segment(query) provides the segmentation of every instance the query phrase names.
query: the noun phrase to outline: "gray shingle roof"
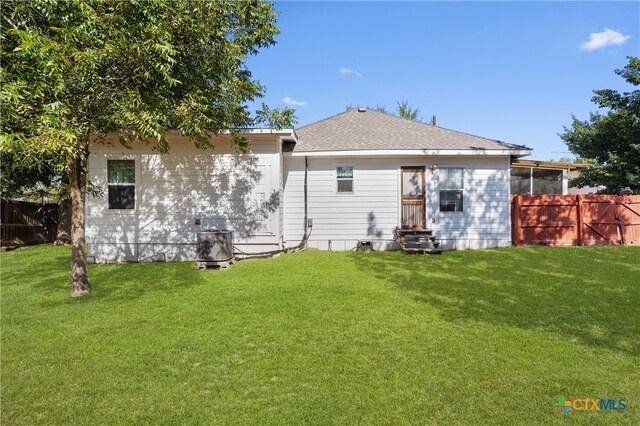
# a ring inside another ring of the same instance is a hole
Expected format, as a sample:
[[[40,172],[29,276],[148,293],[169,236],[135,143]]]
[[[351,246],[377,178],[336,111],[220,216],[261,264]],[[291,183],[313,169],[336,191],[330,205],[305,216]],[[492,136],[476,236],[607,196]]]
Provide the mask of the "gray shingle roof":
[[[307,125],[296,130],[298,141],[294,150],[301,152],[328,151],[383,150],[443,149],[447,150],[470,149],[502,150],[507,149],[515,150],[530,149],[524,146],[511,144],[406,119],[378,111],[370,110],[362,112],[357,109],[351,109],[344,112],[320,121]]]

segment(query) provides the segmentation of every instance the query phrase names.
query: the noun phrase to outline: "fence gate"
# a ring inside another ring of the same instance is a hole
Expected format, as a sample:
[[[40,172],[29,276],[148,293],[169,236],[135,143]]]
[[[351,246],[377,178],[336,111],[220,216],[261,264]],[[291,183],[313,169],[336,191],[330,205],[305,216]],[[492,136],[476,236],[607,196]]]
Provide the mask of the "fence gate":
[[[611,245],[618,244],[620,240],[618,232],[618,213],[617,196],[611,195],[584,195],[578,197],[579,210],[581,211],[580,223],[581,241],[581,245]]]
[[[625,244],[640,244],[640,196],[623,196],[619,198],[619,220],[622,243]]]
[[[539,245],[595,245],[640,244],[640,196],[588,195],[555,195],[529,196],[512,196],[512,239],[514,245],[528,244]]]
[[[552,245],[574,245],[578,243],[579,239],[577,228],[577,201],[573,198],[555,195],[536,196],[525,195],[513,197],[512,219],[513,241],[514,245],[527,244]]]

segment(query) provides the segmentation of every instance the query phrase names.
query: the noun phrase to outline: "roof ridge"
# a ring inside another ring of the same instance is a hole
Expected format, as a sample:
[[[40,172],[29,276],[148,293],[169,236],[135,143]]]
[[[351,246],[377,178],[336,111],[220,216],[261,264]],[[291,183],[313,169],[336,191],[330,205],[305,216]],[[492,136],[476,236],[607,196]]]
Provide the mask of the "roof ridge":
[[[371,110],[367,110],[369,111],[378,113],[386,115],[391,117],[400,119],[414,123],[427,126],[434,127],[438,127],[423,122],[418,120],[414,120],[394,114],[390,113],[390,112],[378,110],[377,109],[373,109]]]
[[[433,129],[441,129],[470,136],[504,144],[512,145],[516,146],[525,147],[525,145],[514,144],[497,139],[494,139],[462,131],[448,128],[447,127],[429,124],[418,120],[414,120],[384,111],[376,110],[369,110],[369,111],[387,115],[391,117],[401,119],[413,123],[426,126]]]
[[[432,147],[438,147],[442,149],[449,147],[486,149],[531,150],[524,145],[518,145],[469,133],[398,116],[392,113],[371,109],[351,108],[329,117],[316,121],[297,129],[300,144],[298,148],[307,147],[317,150],[331,149],[341,146],[337,141],[347,138],[352,139],[348,144],[352,150],[363,149],[411,149]],[[402,137],[402,141],[398,141],[398,137]]]
[[[474,134],[467,132],[462,131],[440,126],[434,126],[434,127],[443,129],[449,131],[466,135],[483,139],[503,144],[526,148],[526,146],[525,145],[515,144],[498,139],[494,139]]]
[[[315,121],[298,128],[297,130],[300,130],[322,122],[347,113],[351,111],[351,109],[347,109],[347,110],[337,114],[318,120]]]

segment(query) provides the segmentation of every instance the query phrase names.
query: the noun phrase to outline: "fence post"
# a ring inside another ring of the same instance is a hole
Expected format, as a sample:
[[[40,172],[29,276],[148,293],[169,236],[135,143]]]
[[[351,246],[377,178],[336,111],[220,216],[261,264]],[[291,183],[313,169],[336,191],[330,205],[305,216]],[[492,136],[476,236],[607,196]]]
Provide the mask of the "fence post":
[[[512,244],[517,246],[522,244],[521,231],[521,196],[516,195],[513,196],[512,217]]]
[[[616,225],[618,237],[618,244],[626,245],[624,230],[622,222],[620,213],[622,209],[621,207],[624,202],[624,196],[616,196],[616,207],[614,217],[616,221]]]
[[[577,195],[577,224],[578,228],[577,232],[578,238],[578,245],[582,246],[584,245],[583,236],[583,195]]]

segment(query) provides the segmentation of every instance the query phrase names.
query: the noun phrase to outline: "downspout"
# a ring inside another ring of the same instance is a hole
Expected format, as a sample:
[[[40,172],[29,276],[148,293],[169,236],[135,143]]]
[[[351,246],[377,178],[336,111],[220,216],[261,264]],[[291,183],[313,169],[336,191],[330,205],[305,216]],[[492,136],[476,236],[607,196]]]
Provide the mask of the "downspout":
[[[304,186],[304,233],[303,238],[301,244],[303,244],[306,249],[307,241],[309,236],[308,231],[309,227],[308,220],[308,156],[305,156]]]

